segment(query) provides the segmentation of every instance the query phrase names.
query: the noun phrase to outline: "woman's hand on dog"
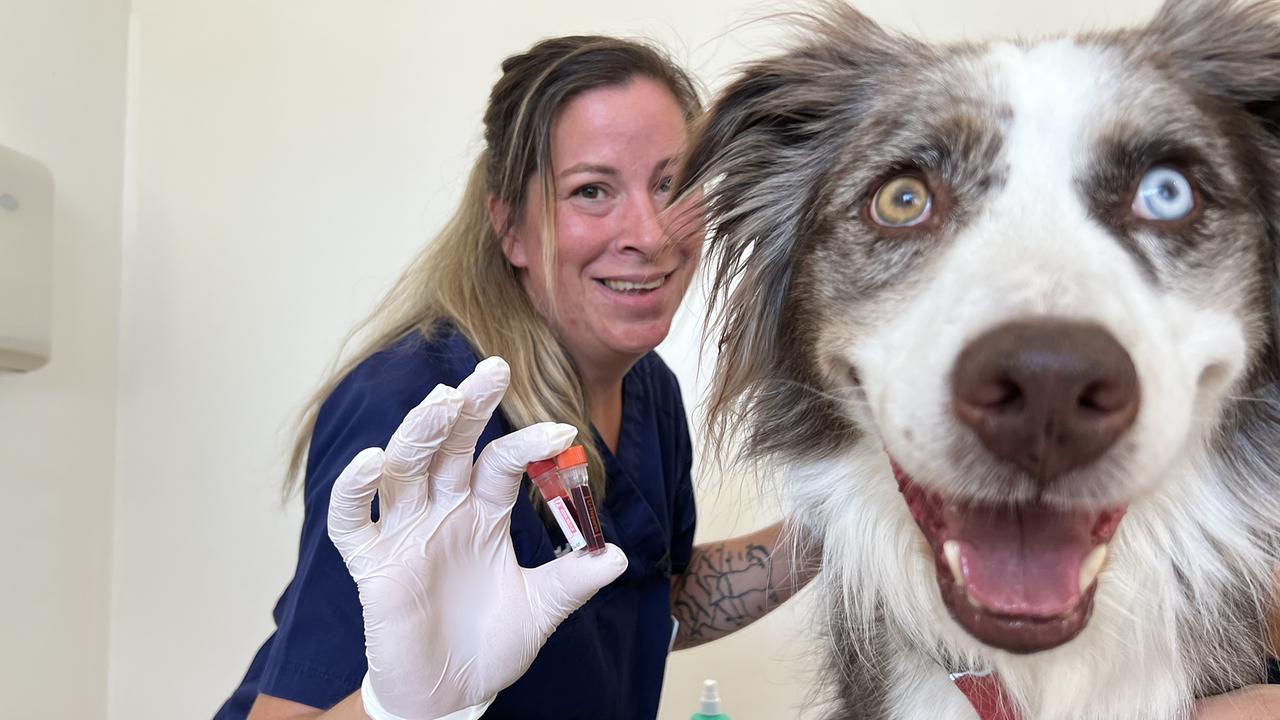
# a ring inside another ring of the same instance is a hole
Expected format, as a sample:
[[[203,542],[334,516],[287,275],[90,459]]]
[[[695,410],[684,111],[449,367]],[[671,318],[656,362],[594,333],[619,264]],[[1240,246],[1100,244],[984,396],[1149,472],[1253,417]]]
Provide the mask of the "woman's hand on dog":
[[[1280,686],[1254,685],[1226,694],[1202,700],[1197,703],[1193,720],[1272,720],[1280,718]]]

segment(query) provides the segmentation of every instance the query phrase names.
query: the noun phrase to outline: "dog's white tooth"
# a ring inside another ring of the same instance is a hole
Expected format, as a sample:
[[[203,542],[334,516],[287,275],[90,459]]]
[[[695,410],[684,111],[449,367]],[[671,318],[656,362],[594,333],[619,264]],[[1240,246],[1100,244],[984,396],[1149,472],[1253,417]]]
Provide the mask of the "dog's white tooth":
[[[1079,588],[1082,593],[1095,582],[1107,558],[1108,552],[1108,545],[1104,543],[1094,548],[1085,559],[1081,566],[1079,578]]]
[[[944,555],[957,586],[963,588],[965,583],[960,560],[961,549],[959,543],[954,540],[949,540],[944,543],[943,547]]]

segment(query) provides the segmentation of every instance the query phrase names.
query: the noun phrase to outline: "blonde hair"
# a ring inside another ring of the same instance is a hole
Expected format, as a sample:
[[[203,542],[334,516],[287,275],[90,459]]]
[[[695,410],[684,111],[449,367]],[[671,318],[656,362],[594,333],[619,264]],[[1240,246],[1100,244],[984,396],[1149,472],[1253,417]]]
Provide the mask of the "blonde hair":
[[[334,370],[304,406],[301,423],[292,448],[284,493],[292,493],[304,471],[308,448],[320,407],[346,375],[366,359],[408,334],[418,332],[428,338],[449,322],[464,336],[479,356],[500,355],[511,365],[511,383],[500,409],[514,429],[549,419],[574,425],[586,450],[593,490],[603,499],[605,471],[602,458],[593,441],[589,400],[577,368],[525,291],[519,273],[502,252],[501,240],[527,208],[527,179],[537,176],[543,186],[544,264],[549,276],[555,264],[555,195],[551,167],[551,128],[560,108],[581,93],[595,88],[623,85],[639,76],[659,81],[671,91],[689,123],[701,111],[696,89],[688,75],[657,49],[637,42],[598,36],[569,36],[542,41],[524,53],[510,57],[502,65],[503,75],[493,87],[484,119],[486,145],[471,171],[459,208],[438,235],[426,245],[366,320],[351,331],[344,346],[360,335],[360,345]],[[494,228],[487,208],[490,196],[508,208],[504,228]]]

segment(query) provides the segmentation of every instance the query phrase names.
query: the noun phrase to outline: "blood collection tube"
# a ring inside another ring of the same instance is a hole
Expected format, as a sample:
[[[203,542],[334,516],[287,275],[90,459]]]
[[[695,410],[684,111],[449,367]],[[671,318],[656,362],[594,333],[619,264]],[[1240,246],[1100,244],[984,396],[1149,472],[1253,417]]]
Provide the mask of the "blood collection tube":
[[[573,550],[580,550],[587,546],[587,542],[577,524],[568,503],[572,502],[562,482],[554,459],[548,459],[527,464],[526,472],[537,487],[543,498],[547,503],[558,525]]]
[[[574,445],[556,457],[555,462],[562,483],[572,500],[579,527],[585,539],[587,551],[593,553],[603,551],[605,547],[603,535],[588,481],[587,460],[584,448],[580,445]]]

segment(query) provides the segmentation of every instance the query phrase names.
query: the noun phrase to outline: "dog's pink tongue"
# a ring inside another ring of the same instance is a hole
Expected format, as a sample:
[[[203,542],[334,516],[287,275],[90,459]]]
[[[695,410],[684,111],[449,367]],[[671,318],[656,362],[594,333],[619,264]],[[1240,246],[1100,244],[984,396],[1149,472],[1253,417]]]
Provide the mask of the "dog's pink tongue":
[[[968,596],[987,610],[996,614],[1044,618],[1056,617],[1068,613],[1079,603],[1082,594],[1079,584],[1081,564],[1094,546],[1093,528],[1098,518],[1096,513],[1064,512],[1032,506],[1011,509],[979,508],[968,509],[948,508],[944,511],[948,536],[959,543],[961,568]]]

